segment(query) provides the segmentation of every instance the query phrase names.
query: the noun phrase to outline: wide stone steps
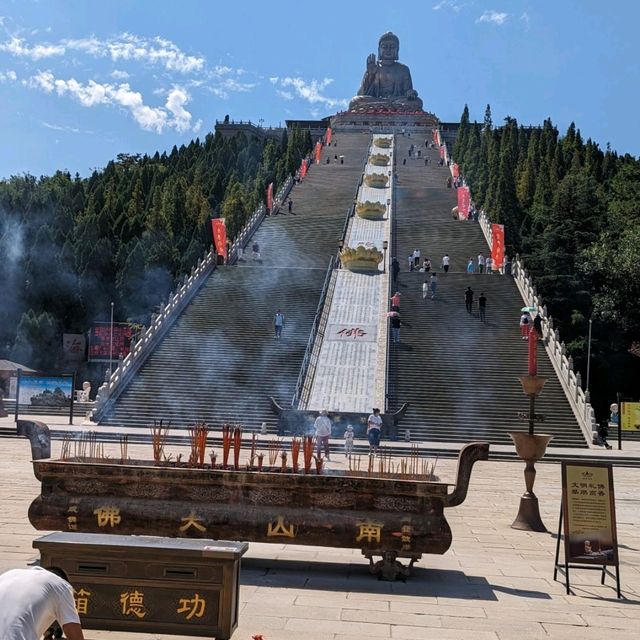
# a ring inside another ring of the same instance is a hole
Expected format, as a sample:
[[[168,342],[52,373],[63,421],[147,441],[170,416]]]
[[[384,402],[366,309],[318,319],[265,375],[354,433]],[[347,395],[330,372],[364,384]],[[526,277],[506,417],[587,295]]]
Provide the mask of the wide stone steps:
[[[269,397],[273,397],[284,406],[290,406],[330,259],[336,253],[346,213],[353,200],[369,141],[369,136],[344,134],[336,137],[339,146],[323,149],[323,163],[311,167],[305,180],[292,189],[293,212],[275,216],[266,219],[254,236],[260,245],[261,261],[252,260],[250,239],[243,260],[234,266],[218,267],[115,403],[113,408],[100,424],[143,428],[160,419],[171,420],[173,427],[186,427],[199,420],[218,426],[226,422],[240,423],[255,430],[265,421],[274,432],[277,420],[271,409]],[[286,319],[282,340],[274,339],[273,317],[278,308],[283,309]],[[326,153],[345,155],[345,163],[324,164]]]
[[[519,420],[517,412],[528,412],[528,400],[516,376],[527,374],[527,343],[520,338],[519,319],[522,300],[512,279],[501,275],[466,274],[467,258],[489,253],[486,242],[478,224],[453,220],[450,209],[456,204],[455,190],[445,187],[449,169],[437,167],[437,152],[422,147],[422,155],[428,154],[431,163],[425,168],[424,159],[408,158],[407,149],[413,139],[397,137],[399,143],[394,249],[402,267],[397,287],[402,292],[401,315],[403,322],[400,345],[392,345],[389,370],[389,410],[395,410],[408,401],[411,406],[400,424],[399,437],[409,428],[412,440],[464,442],[482,438],[498,444],[510,444],[509,431],[527,428],[527,423]],[[554,434],[554,446],[585,446],[584,437],[541,343],[538,350],[538,374],[550,378],[536,404],[536,413],[544,414],[546,422],[536,425],[537,432]],[[422,285],[428,274],[409,272],[406,258],[417,246],[423,257],[430,257],[439,278],[436,300],[422,299]],[[482,291],[487,297],[487,319],[484,324],[478,319],[477,299]],[[474,311],[470,314],[465,310],[464,291],[468,285],[475,291]],[[445,275],[440,269],[441,258],[446,252],[451,257],[451,270]]]

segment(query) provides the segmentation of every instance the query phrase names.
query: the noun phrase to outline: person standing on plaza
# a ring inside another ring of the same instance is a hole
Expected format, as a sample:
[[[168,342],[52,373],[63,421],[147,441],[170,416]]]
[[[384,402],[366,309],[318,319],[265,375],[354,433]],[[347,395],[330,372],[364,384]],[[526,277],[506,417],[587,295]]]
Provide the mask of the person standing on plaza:
[[[429,282],[426,278],[422,286],[422,296],[423,300],[426,299],[429,291]]]
[[[259,261],[260,259],[260,252],[259,243],[255,240],[252,244],[252,257],[254,261]]]
[[[479,312],[479,317],[482,322],[485,322],[486,307],[487,299],[483,291],[478,298]]]
[[[493,261],[491,257],[492,256],[487,256],[486,261],[486,273],[488,274],[492,274],[493,270]]]
[[[435,272],[431,274],[429,284],[431,292],[431,299],[435,301],[438,283],[437,272],[436,274]]]
[[[409,271],[414,271],[414,256],[412,252],[408,257]]]
[[[450,264],[450,259],[448,255],[449,254],[445,254],[442,259],[442,267],[445,273],[448,273]]]
[[[322,450],[324,450],[326,460],[330,462],[330,454],[329,439],[331,435],[332,426],[331,421],[328,416],[328,410],[322,409],[314,424],[315,433],[316,437],[317,457],[321,457]]]
[[[482,252],[478,255],[478,270],[479,274],[482,274],[484,270],[485,264],[485,258]]]
[[[401,320],[399,314],[396,312],[392,312],[395,314],[390,317],[390,324],[392,341],[395,343],[400,343],[400,336]]]
[[[274,317],[274,322],[275,338],[279,339],[281,336],[285,321],[285,316],[279,308]]]
[[[419,268],[420,259],[421,257],[421,253],[420,249],[416,248],[415,248],[413,253],[414,263],[414,268]]]
[[[354,443],[354,431],[352,425],[348,425],[344,434],[344,439],[345,457],[348,457],[352,455]]]
[[[74,591],[64,572],[58,569],[48,570],[40,566],[26,569],[12,569],[0,575],[0,639],[5,640],[39,640],[56,620],[61,627],[67,640],[85,640],[74,600]]]
[[[391,311],[398,311],[399,313],[400,307],[400,301],[401,293],[398,291],[396,291],[390,300],[391,304]]]
[[[288,213],[292,213],[292,209],[293,203],[291,199],[289,199],[288,204]]]
[[[475,271],[475,266],[473,260],[474,259],[470,257],[467,265],[466,270],[468,274],[473,274]]]
[[[464,293],[465,297],[465,303],[466,309],[468,313],[472,313],[473,307],[473,301],[474,293],[470,286],[468,286]]]
[[[381,431],[383,422],[380,413],[380,409],[374,407],[372,414],[369,416],[367,426],[367,432],[370,448],[370,453],[377,454],[379,448]]]
[[[428,257],[424,260],[423,264],[423,268],[425,273],[429,273],[431,270],[431,262],[429,258]]]

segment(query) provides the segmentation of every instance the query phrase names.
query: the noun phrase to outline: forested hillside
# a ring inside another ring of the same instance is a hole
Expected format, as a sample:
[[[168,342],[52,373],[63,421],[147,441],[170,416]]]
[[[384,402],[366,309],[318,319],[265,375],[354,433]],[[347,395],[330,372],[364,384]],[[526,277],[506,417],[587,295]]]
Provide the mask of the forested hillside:
[[[311,147],[310,135],[294,128],[280,145],[273,140],[246,139],[242,133],[224,140],[218,133],[163,154],[138,156],[122,155],[86,179],[60,170],[52,176],[14,176],[0,183],[0,358],[8,358],[32,367],[52,371],[61,366],[62,332],[85,332],[95,320],[109,320],[111,300],[115,303],[115,320],[147,324],[152,308],[167,298],[178,277],[189,271],[211,242],[210,218],[224,215],[231,239],[264,197],[267,185],[273,181],[275,190],[295,170]]]
[[[629,351],[640,338],[640,163],[633,155],[619,155],[608,147],[604,151],[589,138],[585,141],[573,122],[563,137],[549,119],[539,127],[521,127],[514,118],[506,118],[504,126],[494,127],[488,105],[483,123],[470,123],[468,107],[464,109],[453,153],[454,159],[460,164],[476,205],[483,208],[493,222],[504,224],[507,253],[520,253],[560,330],[561,336],[585,379],[589,319],[593,319],[591,393],[601,420],[606,416],[606,408],[619,390],[637,398],[639,394],[640,360]]]

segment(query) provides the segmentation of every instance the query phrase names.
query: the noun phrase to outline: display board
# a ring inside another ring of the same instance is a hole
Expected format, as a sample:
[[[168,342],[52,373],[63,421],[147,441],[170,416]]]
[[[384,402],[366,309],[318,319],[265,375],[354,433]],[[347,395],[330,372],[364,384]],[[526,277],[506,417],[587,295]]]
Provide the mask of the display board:
[[[88,357],[89,362],[109,362],[112,360],[117,360],[120,356],[125,357],[129,354],[134,333],[133,327],[126,323],[113,323],[113,335],[111,334],[112,326],[110,322],[96,322],[91,330]]]

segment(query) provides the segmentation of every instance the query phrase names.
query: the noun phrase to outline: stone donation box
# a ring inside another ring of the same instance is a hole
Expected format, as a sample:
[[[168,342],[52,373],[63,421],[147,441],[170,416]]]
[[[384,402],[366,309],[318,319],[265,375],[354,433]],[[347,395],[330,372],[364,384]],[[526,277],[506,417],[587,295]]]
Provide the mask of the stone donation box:
[[[115,631],[202,636],[224,640],[230,638],[238,623],[240,565],[242,556],[248,548],[248,544],[202,539],[175,539],[155,537],[69,533],[54,533],[33,541],[33,546],[40,551],[42,567],[57,567],[65,571],[74,589],[74,597],[83,628]]]

